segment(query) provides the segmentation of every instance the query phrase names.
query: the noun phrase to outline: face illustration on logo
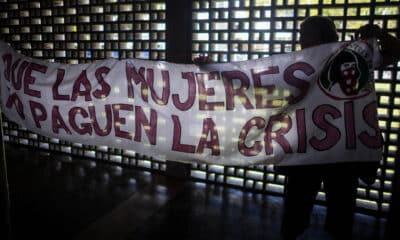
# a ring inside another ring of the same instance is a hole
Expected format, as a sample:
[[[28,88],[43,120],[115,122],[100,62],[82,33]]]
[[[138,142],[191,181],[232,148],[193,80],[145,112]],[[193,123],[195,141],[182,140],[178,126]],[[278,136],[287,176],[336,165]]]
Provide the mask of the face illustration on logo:
[[[367,94],[371,91],[368,87],[369,73],[369,68],[365,59],[357,53],[349,49],[344,49],[329,59],[320,74],[319,85],[326,94],[337,99],[351,99],[361,97]]]
[[[358,69],[357,68],[357,63],[355,62],[345,62],[340,65],[340,70],[341,78],[339,81],[340,86],[343,92],[347,95],[354,95],[358,94],[359,90],[358,91],[360,74]]]

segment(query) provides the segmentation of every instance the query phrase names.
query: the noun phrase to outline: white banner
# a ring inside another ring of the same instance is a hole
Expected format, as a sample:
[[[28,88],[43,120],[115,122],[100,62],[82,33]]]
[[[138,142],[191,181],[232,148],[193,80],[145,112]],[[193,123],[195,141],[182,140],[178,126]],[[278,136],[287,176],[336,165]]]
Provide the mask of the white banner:
[[[295,165],[352,161],[380,161],[382,142],[377,122],[376,103],[373,81],[373,66],[380,60],[375,48],[362,41],[350,43],[332,43],[296,52],[241,62],[210,64],[202,66],[135,59],[120,60],[108,59],[86,64],[69,64],[51,63],[23,56],[4,43],[0,41],[0,61],[1,107],[7,118],[32,131],[48,137],[79,143],[129,149],[156,159],[228,165],[247,165],[264,164]]]

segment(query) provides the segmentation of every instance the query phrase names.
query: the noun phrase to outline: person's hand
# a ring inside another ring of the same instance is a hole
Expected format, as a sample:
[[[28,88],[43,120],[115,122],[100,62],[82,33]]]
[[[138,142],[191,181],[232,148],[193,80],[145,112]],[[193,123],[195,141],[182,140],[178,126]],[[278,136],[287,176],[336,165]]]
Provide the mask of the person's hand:
[[[196,64],[200,65],[201,64],[206,64],[213,63],[213,61],[209,56],[202,54],[199,55],[199,56],[193,59],[193,63]]]

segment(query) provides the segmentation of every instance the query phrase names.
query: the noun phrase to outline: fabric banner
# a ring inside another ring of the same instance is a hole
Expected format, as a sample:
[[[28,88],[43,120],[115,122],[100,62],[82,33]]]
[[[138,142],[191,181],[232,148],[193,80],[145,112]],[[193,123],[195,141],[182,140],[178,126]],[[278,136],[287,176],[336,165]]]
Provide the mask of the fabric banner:
[[[47,62],[21,55],[4,42],[0,42],[1,109],[8,119],[29,130],[45,136],[84,144],[105,146],[133,150],[141,154],[151,156],[155,159],[228,165],[251,165],[262,164],[297,165],[351,161],[380,161],[382,142],[378,126],[373,78],[373,68],[381,60],[375,45],[364,41],[356,42],[327,44],[296,52],[240,62],[220,63],[202,65],[186,64],[175,64],[166,62],[135,59],[107,59],[86,64],[66,64]]]

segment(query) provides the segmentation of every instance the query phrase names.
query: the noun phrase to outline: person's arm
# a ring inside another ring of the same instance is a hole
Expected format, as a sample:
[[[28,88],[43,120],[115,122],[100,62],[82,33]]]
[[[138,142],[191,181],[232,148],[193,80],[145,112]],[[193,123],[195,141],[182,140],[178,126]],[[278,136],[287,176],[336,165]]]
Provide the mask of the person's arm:
[[[383,30],[377,25],[368,24],[363,26],[355,32],[355,37],[358,41],[358,39],[366,39],[376,37],[378,41],[380,46],[380,50],[383,58],[382,66],[386,66],[395,63],[400,60],[400,39],[397,38],[391,35],[384,30]]]

